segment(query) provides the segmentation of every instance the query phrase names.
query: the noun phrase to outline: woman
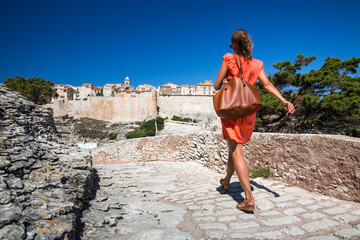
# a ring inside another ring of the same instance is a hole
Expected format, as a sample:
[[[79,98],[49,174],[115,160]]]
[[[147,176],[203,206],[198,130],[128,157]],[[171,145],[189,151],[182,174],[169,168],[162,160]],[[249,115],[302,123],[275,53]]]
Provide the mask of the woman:
[[[281,101],[285,109],[290,113],[294,113],[295,109],[292,103],[283,98],[280,93],[267,77],[264,70],[262,61],[258,60],[252,58],[252,49],[253,45],[249,35],[245,30],[240,29],[231,35],[231,47],[235,54],[228,53],[223,57],[223,61],[216,81],[213,87],[218,91],[222,85],[231,79],[235,76],[240,77],[239,65],[240,66],[244,75],[244,79],[254,86],[258,78],[259,79],[267,91]],[[247,143],[250,139],[255,125],[256,113],[241,119],[231,120],[221,119],[223,133],[223,137],[227,140],[229,151],[229,157],[227,165],[225,178],[220,180],[224,192],[228,192],[230,181],[235,169],[245,195],[244,201],[236,205],[239,210],[248,211],[253,211],[255,204],[254,198],[251,191],[250,185],[248,168],[243,155],[243,144]]]

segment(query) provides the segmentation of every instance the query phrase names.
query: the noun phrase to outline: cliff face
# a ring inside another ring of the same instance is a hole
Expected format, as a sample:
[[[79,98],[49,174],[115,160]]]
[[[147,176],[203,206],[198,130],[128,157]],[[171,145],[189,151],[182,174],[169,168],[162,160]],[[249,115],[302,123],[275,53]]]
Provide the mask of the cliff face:
[[[0,239],[74,239],[76,234],[76,223],[85,200],[91,193],[92,179],[91,156],[86,153],[80,151],[76,145],[71,145],[63,141],[57,131],[50,112],[37,105],[18,94],[0,85]]]

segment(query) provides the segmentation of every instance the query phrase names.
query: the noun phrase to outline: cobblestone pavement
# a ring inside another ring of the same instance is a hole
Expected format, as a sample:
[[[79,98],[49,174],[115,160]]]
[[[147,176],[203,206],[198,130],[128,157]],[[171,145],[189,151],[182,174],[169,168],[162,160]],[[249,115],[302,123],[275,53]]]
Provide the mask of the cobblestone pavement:
[[[251,214],[240,211],[235,208],[236,204],[242,201],[244,195],[236,177],[233,177],[228,194],[222,194],[219,182],[221,175],[195,162],[141,162],[136,163],[101,166],[95,166],[99,179],[96,196],[89,204],[89,208],[84,211],[82,219],[82,234],[81,239],[216,239],[317,239],[325,240],[336,239],[360,239],[360,203],[344,201],[310,192],[294,187],[290,187],[280,182],[258,178],[251,181],[253,191],[256,203],[256,210]]]

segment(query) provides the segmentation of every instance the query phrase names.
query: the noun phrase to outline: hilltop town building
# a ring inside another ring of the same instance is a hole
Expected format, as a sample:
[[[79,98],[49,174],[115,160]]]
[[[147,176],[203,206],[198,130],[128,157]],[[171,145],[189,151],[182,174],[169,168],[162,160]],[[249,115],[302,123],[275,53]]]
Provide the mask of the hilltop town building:
[[[81,99],[85,99],[90,96],[92,96],[92,89],[95,87],[93,86],[95,85],[91,84],[84,83],[81,87],[77,87],[77,91],[79,92],[79,98]]]
[[[58,97],[56,98],[52,98],[52,102],[55,100],[53,99],[68,100],[73,100],[73,92],[74,94],[73,86],[69,85],[61,84],[55,84],[54,86],[58,95]]]
[[[70,85],[60,84],[55,84],[55,86],[59,99],[68,100],[83,100],[90,96],[114,96],[115,92],[129,91],[133,91],[134,87],[130,85],[130,80],[128,76],[124,80],[124,84],[120,83],[114,84],[105,84],[104,87],[94,87],[94,85],[89,83],[85,83],[81,86],[77,87],[74,87]],[[214,89],[213,84],[211,80],[206,80],[202,83],[199,83],[195,85],[183,85],[179,86],[172,83],[168,83],[164,85],[158,87],[158,89],[153,86],[148,84],[140,85],[135,89],[138,91],[155,91],[157,90],[160,95],[214,95]]]
[[[73,92],[74,100],[81,100],[80,96],[80,92],[79,88],[82,88],[80,87],[76,87],[72,88],[74,89],[74,94]]]
[[[100,96],[103,95],[103,88],[101,87],[94,87],[92,90],[92,96],[98,96],[100,93]]]
[[[196,90],[196,86],[194,85],[181,85],[181,95],[195,95]]]
[[[196,90],[195,95],[213,95],[214,93],[214,89],[213,84],[211,80],[205,80],[204,83],[200,83],[196,85]]]
[[[174,84],[169,83],[161,86],[159,88],[159,93],[163,95],[178,95],[176,94],[183,95],[213,95],[214,93],[214,89],[213,84],[211,80],[206,80],[202,83],[201,83],[194,85],[184,85],[178,86]]]
[[[113,92],[114,86],[117,84],[105,84],[103,90],[104,97],[105,96],[111,96]]]
[[[159,90],[159,94],[164,95],[180,95],[181,91],[181,87],[175,84],[169,83],[166,84],[161,86],[160,85],[158,92]]]
[[[140,85],[135,89],[138,91],[156,91],[156,87],[148,84],[143,84],[145,85]]]
[[[105,96],[113,96],[111,95],[115,93],[113,92],[124,91],[130,91],[134,90],[134,87],[130,85],[130,81],[129,77],[126,77],[124,80],[124,84],[119,83],[117,84],[105,84],[103,90],[104,97]]]
[[[115,84],[114,88],[112,88],[116,91],[126,91],[126,90],[130,91],[134,90],[134,87],[133,87],[129,85],[123,84],[119,83],[121,84]]]

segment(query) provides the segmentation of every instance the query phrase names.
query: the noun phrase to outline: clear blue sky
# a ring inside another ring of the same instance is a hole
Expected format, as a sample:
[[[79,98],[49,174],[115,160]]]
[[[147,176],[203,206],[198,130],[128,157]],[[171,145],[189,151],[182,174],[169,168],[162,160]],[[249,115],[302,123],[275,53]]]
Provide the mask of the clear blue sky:
[[[215,80],[224,54],[231,51],[229,47],[231,34],[239,28],[247,30],[252,37],[254,44],[254,57],[263,61],[266,73],[275,73],[272,64],[282,61],[294,60],[297,54],[313,55],[319,58],[307,70],[319,68],[327,56],[337,57],[343,60],[353,57],[360,57],[360,1],[356,0],[271,1],[170,0],[162,1],[80,0],[0,0],[0,83],[8,77],[22,76],[27,78],[37,76],[58,84],[70,84],[76,86],[91,82],[96,86],[102,86],[107,83],[123,83],[124,78],[128,75],[133,86],[146,83],[157,86],[170,82],[177,84],[194,84],[207,80]]]

